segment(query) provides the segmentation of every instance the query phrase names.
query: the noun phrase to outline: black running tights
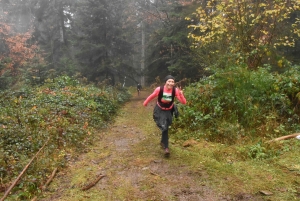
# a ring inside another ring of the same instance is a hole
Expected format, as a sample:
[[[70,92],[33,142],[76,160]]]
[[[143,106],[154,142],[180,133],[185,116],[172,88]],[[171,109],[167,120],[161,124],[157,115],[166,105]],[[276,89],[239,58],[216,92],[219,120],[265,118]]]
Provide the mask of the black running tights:
[[[168,129],[167,129],[163,131],[162,132],[161,142],[163,143],[165,148],[168,148],[168,138],[169,140],[168,135]]]

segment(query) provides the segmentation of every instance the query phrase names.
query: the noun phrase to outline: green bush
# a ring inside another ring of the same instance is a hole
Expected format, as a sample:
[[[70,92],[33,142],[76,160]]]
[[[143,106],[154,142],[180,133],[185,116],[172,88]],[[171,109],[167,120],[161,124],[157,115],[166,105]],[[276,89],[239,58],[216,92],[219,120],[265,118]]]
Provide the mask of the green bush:
[[[180,118],[175,121],[172,128],[177,129],[185,129],[194,139],[203,138],[212,141],[227,143],[234,143],[238,140],[253,139],[257,137],[274,137],[279,133],[282,135],[299,130],[299,109],[298,104],[300,96],[300,82],[299,67],[295,66],[284,73],[280,74],[272,72],[267,68],[260,68],[254,71],[244,67],[236,66],[232,66],[221,69],[217,69],[213,75],[203,78],[198,82],[191,85],[185,89],[185,95],[188,102],[186,106],[180,107],[181,113]],[[177,132],[176,138],[181,139],[181,134]],[[183,135],[185,139],[187,135]]]
[[[49,80],[42,86],[33,88],[24,86],[20,91],[16,92],[4,91],[0,92],[0,105],[1,109],[0,118],[0,125],[1,129],[0,134],[0,152],[1,156],[0,161],[1,166],[0,171],[0,175],[2,183],[8,183],[23,169],[30,159],[41,147],[49,137],[49,141],[42,154],[39,158],[39,163],[30,167],[27,174],[34,178],[34,183],[30,180],[25,180],[19,184],[25,186],[21,189],[28,189],[29,195],[33,192],[32,188],[40,186],[44,181],[46,177],[54,167],[58,167],[64,164],[65,156],[67,151],[82,148],[88,145],[91,138],[97,129],[101,128],[111,121],[122,104],[130,99],[130,95],[127,90],[116,87],[108,87],[100,89],[94,86],[82,86],[78,81],[66,76],[62,76],[53,80]],[[22,197],[26,196],[26,193],[22,193]]]

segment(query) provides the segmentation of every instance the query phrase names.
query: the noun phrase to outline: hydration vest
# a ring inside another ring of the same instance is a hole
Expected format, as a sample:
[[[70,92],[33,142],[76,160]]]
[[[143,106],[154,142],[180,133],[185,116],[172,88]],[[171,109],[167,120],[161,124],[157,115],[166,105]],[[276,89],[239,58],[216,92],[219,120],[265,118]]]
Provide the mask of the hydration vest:
[[[168,103],[165,103],[161,102],[161,98],[162,100],[164,86],[160,86],[160,91],[158,97],[158,104],[163,108],[170,108],[174,101],[175,96],[175,92],[176,88],[174,87],[173,86],[172,93],[172,101]]]

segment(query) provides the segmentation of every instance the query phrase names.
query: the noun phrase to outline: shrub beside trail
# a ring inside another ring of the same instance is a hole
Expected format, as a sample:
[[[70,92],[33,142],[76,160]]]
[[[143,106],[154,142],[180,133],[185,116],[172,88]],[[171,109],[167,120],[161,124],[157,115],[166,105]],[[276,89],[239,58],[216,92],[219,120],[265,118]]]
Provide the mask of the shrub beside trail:
[[[105,127],[113,118],[122,104],[129,100],[131,96],[129,92],[123,88],[119,87],[106,87],[100,88],[89,85],[83,86],[76,80],[66,76],[62,76],[53,80],[48,80],[43,86],[35,87],[25,87],[17,91],[6,91],[0,92],[1,97],[0,102],[1,111],[0,118],[0,125],[1,129],[0,136],[0,175],[1,179],[0,190],[2,191],[8,187],[13,179],[19,174],[29,161],[46,141],[50,139],[44,149],[37,159],[30,167],[22,179],[14,189],[16,193],[16,197],[25,199],[30,197],[40,186],[44,184],[46,179],[56,167],[63,167],[68,153],[81,150],[89,144],[96,129]]]
[[[233,66],[222,69],[217,69],[213,75],[202,79],[186,88],[185,92],[188,102],[186,106],[180,108],[182,111],[182,116],[172,125],[176,129],[184,129],[177,137],[180,139],[186,139],[192,136],[196,139],[204,138],[210,141],[232,144],[243,141],[252,141],[258,138],[269,140],[275,137],[286,135],[300,131],[300,110],[299,106],[300,96],[300,70],[299,66],[295,66],[281,74],[272,72],[266,68],[261,68],[252,71],[245,67]]]

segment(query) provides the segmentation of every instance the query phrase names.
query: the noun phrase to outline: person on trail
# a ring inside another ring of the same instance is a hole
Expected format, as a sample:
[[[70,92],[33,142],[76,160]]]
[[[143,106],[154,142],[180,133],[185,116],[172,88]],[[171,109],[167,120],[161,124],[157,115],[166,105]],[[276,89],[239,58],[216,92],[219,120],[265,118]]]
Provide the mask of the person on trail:
[[[139,82],[137,85],[137,89],[138,95],[139,95],[142,88],[141,84]]]
[[[172,123],[172,119],[174,110],[175,109],[174,104],[174,98],[176,97],[182,104],[186,104],[186,99],[183,94],[183,91],[180,89],[175,87],[175,79],[173,76],[169,75],[167,76],[166,76],[164,80],[165,82],[164,86],[157,87],[153,92],[153,93],[149,95],[143,103],[144,106],[147,106],[150,101],[157,97],[158,97],[157,102],[154,108],[153,114],[153,118],[156,124],[161,131],[162,131],[161,142],[160,144],[164,150],[165,157],[170,155],[168,140],[169,142],[168,131],[169,127]]]

